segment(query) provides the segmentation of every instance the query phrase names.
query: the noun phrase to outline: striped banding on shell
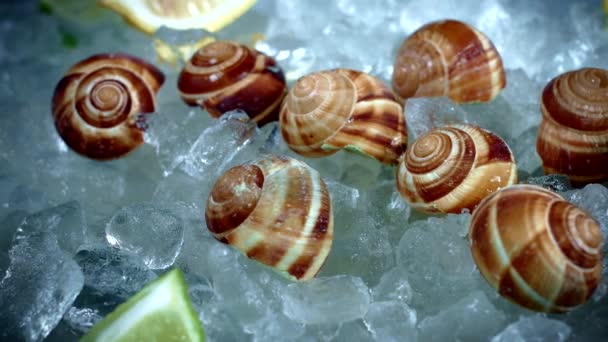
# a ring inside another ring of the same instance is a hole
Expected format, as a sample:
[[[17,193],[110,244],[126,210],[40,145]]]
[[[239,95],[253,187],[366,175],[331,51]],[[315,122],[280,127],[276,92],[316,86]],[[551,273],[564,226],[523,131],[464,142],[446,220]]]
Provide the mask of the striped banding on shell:
[[[436,128],[420,136],[408,148],[397,169],[397,187],[403,198],[415,209],[424,212],[460,213],[464,209],[472,210],[487,195],[501,188],[517,182],[516,166],[511,150],[503,140],[493,133],[476,126],[460,124]]]
[[[473,212],[469,235],[473,257],[480,271],[485,278],[502,296],[522,306],[533,310],[545,312],[566,312],[588,300],[599,283],[601,276],[601,252],[602,238],[599,226],[588,214],[565,200],[555,193],[537,186],[527,185],[515,185],[500,190],[485,198]]]
[[[567,175],[573,184],[580,185],[593,182],[598,183],[608,180],[608,71],[603,69],[586,68],[565,73],[551,80],[544,89],[541,99],[542,121],[539,129],[536,148],[538,153],[542,160],[545,173],[550,174],[556,173]]]
[[[52,110],[55,126],[59,134],[68,146],[78,153],[90,158],[103,160],[121,157],[139,146],[143,141],[144,117],[139,114],[154,113],[156,106],[156,95],[164,80],[162,72],[152,65],[136,57],[124,54],[99,54],[90,57],[72,66],[56,86],[52,102]]]
[[[407,145],[407,131],[402,106],[396,99],[391,90],[375,77],[359,71],[344,69],[336,69],[309,74],[299,79],[289,92],[282,104],[280,115],[281,133],[288,146],[297,153],[310,157],[320,157],[330,155],[341,149],[357,152],[388,164],[396,164]]]
[[[491,41],[484,34],[465,23],[453,20],[445,20],[427,24],[416,31],[404,41],[399,50],[395,61],[392,84],[396,94],[405,99],[412,97],[430,97],[447,96],[452,100],[459,103],[478,102],[485,102],[493,100],[506,85],[506,78],[501,57]]]
[[[240,109],[247,113],[247,115],[260,125],[277,120],[281,102],[287,92],[287,88],[283,73],[274,60],[259,51],[251,49],[247,46],[228,41],[216,41],[202,47],[195,53],[184,67],[179,75],[178,82],[178,89],[181,97],[188,105],[204,107],[211,116],[216,118],[229,111]]]
[[[205,217],[208,229],[216,239],[231,245],[249,257],[272,268],[286,277],[296,280],[307,280],[312,278],[319,272],[331,249],[333,238],[333,217],[329,193],[319,173],[304,163],[291,158],[278,156],[266,156],[251,163],[234,167],[221,176],[215,184],[208,198]]]

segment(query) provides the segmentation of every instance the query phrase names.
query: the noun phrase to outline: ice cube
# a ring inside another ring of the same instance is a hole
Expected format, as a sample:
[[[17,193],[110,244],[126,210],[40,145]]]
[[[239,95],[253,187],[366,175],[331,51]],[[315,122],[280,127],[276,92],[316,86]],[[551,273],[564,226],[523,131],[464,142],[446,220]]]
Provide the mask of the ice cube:
[[[333,324],[351,321],[363,317],[369,308],[370,300],[369,290],[360,278],[344,275],[323,278],[318,278],[306,283],[295,283],[287,285],[282,291],[283,313],[293,320],[307,324]]]
[[[85,276],[85,286],[91,289],[93,293],[99,296],[114,296],[121,300],[127,299],[138,291],[146,284],[156,278],[156,274],[147,268],[136,255],[114,248],[109,248],[105,246],[87,246],[76,254],[75,259]]]
[[[137,255],[145,265],[152,269],[163,269],[172,265],[180,252],[184,241],[184,225],[182,220],[169,211],[146,203],[142,203],[123,208],[115,214],[106,226],[106,239],[112,245]]]
[[[410,141],[414,140],[419,136],[435,128],[450,124],[469,122],[469,115],[461,107],[445,97],[438,97],[436,98],[411,98],[406,101],[405,110],[406,120],[409,132],[413,133],[410,137]]]
[[[476,290],[452,305],[444,309],[436,315],[427,317],[421,321],[418,327],[420,335],[419,336],[421,341],[434,340],[486,341],[493,335],[500,331],[506,320],[505,315],[494,307],[487,298],[483,292]]]
[[[148,128],[146,129],[145,138],[146,143],[153,147],[157,155],[165,176],[171,174],[185,159],[189,149],[206,127],[212,124],[212,120],[206,112],[196,108],[188,109],[182,101],[178,99],[176,91],[171,91],[172,100],[165,103],[161,102],[157,111],[148,121]],[[161,90],[159,97],[163,95]]]
[[[515,158],[517,165],[518,175],[518,179],[523,180],[527,179],[530,176],[540,176],[543,174],[542,169],[542,162],[536,150],[536,144],[538,129],[538,127],[532,127],[524,132],[514,140],[514,141],[510,146]]]
[[[470,214],[451,214],[443,218],[429,218],[423,221],[417,221],[411,224],[400,241],[397,252],[397,262],[412,288],[413,292],[412,304],[422,313],[426,314],[434,312],[459,299],[481,285],[474,262],[471,256],[468,242],[466,238],[470,219]]]
[[[387,270],[394,266],[394,261],[392,257],[393,249],[389,241],[389,234],[387,229],[379,224],[369,215],[365,203],[361,198],[361,193],[358,189],[352,188],[335,181],[327,181],[329,191],[331,195],[332,207],[334,211],[334,239],[331,252],[321,271],[322,275],[348,274],[361,277],[368,282],[378,278]]]
[[[373,340],[371,333],[369,331],[361,319],[352,321],[341,324],[336,336],[335,337],[335,341],[346,342],[364,342]]]
[[[45,338],[61,319],[83,287],[84,279],[83,274],[78,265],[69,255],[61,249],[58,243],[56,232],[57,227],[61,223],[64,213],[61,209],[52,208],[26,217],[15,233],[14,243],[9,253],[10,259],[9,267],[0,283],[0,305],[4,308],[0,313],[0,336],[8,340],[17,340],[36,341]]]
[[[492,338],[491,342],[524,342],[528,341],[535,342],[549,341],[562,342],[567,340],[571,333],[572,329],[566,324],[560,321],[537,315],[522,317],[516,322],[509,325],[500,333]]]
[[[405,272],[400,268],[393,268],[382,276],[379,283],[373,288],[372,292],[374,301],[399,301],[405,303],[410,303],[412,296],[412,289],[408,281],[407,281]]]
[[[72,305],[66,313],[63,319],[72,329],[80,333],[85,333],[89,331],[91,327],[101,320],[103,318],[97,310],[89,308],[79,308]]]
[[[192,177],[207,178],[217,178],[219,172],[223,171],[232,160],[236,154],[248,144],[256,133],[256,124],[243,112],[238,110],[225,114],[211,126],[205,129],[191,147],[184,159],[184,163],[181,168]]]
[[[375,340],[380,341],[415,341],[417,337],[416,325],[417,321],[416,311],[412,309],[405,303],[398,301],[385,301],[381,302],[375,302],[370,305],[369,309],[364,318],[364,321],[367,327],[372,333]]]

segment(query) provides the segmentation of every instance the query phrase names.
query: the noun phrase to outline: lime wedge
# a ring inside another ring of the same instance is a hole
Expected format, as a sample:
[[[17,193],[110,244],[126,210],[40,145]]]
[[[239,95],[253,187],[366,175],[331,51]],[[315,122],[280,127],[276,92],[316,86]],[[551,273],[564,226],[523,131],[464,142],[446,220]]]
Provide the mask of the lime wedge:
[[[187,293],[187,286],[183,275],[179,269],[173,269],[147,285],[139,292],[126,302],[120,305],[112,312],[90,330],[80,341],[86,342],[91,341],[102,341],[106,342],[117,341],[125,342],[130,341],[205,341],[203,330],[197,315],[192,306]]]

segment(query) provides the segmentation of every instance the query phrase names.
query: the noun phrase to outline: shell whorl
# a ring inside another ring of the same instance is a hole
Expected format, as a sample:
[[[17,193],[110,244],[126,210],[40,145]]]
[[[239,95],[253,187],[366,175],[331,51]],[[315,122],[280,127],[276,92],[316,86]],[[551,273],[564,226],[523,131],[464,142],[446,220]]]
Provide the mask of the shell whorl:
[[[543,165],[546,173],[559,173],[568,175],[573,183],[577,185],[608,180],[608,71],[603,69],[586,68],[562,74],[549,82],[542,93],[541,106],[543,117],[538,133],[537,146],[538,153],[543,161]]]
[[[464,209],[472,210],[488,194],[517,181],[516,167],[513,156],[507,144],[498,136],[476,126],[460,124],[437,128],[422,135],[409,146],[397,170],[397,186],[402,196],[415,209],[425,212],[442,212],[459,213]]]
[[[140,114],[155,112],[156,102],[156,94],[164,81],[164,75],[154,66],[138,58],[124,54],[98,54],[90,57],[71,67],[56,86],[52,102],[52,110],[57,131],[69,147],[80,154],[95,159],[111,159],[121,157],[143,143],[143,130]]]
[[[287,91],[286,83],[282,72],[273,59],[258,51],[237,43],[226,41],[216,41],[202,47],[195,53],[181,71],[178,80],[178,88],[181,98],[188,104],[194,106],[199,105],[208,111],[211,116],[218,117],[224,113],[233,110],[240,109],[244,111],[257,123],[263,124],[277,119],[281,102]]]
[[[291,158],[275,156],[267,156],[249,164],[237,166],[229,170],[216,183],[207,201],[206,218],[207,226],[215,238],[231,245],[249,257],[271,267],[278,272],[290,278],[298,280],[309,280],[317,274],[329,254],[333,239],[333,217],[329,193],[319,173],[302,162]]]
[[[476,102],[485,102],[493,100],[506,85],[506,78],[501,57],[491,41],[482,33],[476,29],[464,23],[453,20],[445,20],[427,24],[416,31],[405,40],[398,51],[394,66],[393,85],[396,94],[402,98],[419,97],[447,96],[454,101],[459,103]]]
[[[516,185],[499,190],[485,198],[473,213],[469,234],[473,257],[481,273],[490,284],[498,290],[501,295],[518,304],[533,310],[547,312],[565,312],[585,302],[591,295],[597,286],[601,276],[601,252],[602,238],[599,226],[589,215],[553,192],[537,186],[527,185]]]
[[[290,148],[300,154],[313,157],[327,156],[343,149],[358,152],[385,163],[394,164],[405,149],[407,142],[407,131],[402,107],[390,89],[373,76],[358,71],[345,69],[337,69],[309,74],[299,79],[290,91],[283,102],[280,114],[281,133]]]

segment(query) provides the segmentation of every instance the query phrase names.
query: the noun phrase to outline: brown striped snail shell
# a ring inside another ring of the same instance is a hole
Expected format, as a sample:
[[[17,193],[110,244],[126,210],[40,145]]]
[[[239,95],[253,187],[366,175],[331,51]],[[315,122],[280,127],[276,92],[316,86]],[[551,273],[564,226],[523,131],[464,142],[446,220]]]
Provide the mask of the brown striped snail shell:
[[[392,91],[377,78],[359,71],[344,69],[336,69],[309,74],[299,79],[289,92],[282,104],[280,115],[280,123],[282,136],[290,148],[301,155],[312,157],[318,157],[330,155],[341,149],[357,152],[373,158],[383,163],[396,164],[407,143],[407,131],[402,106],[396,99]]]
[[[430,23],[420,28],[405,40],[398,51],[394,67],[392,84],[396,94],[403,98],[448,96],[452,101],[460,103],[477,102],[485,102],[493,100],[506,85],[506,78],[501,57],[491,41],[481,32],[465,23],[453,20],[445,20]]]
[[[544,171],[549,174],[556,173],[567,175],[573,184],[578,185],[594,182],[598,183],[608,180],[608,70],[589,68],[585,68],[565,73],[551,80],[544,89],[541,100],[542,121],[539,129],[536,148],[539,155],[543,161]]]
[[[601,278],[601,253],[602,237],[598,223],[587,214],[555,193],[537,186],[527,185],[515,185],[500,190],[485,198],[473,212],[469,235],[473,257],[480,271],[487,281],[503,296],[513,302],[530,309],[545,312],[565,312],[585,302],[593,293]]]
[[[208,111],[211,116],[216,118],[229,111],[240,109],[247,113],[249,117],[261,125],[268,122],[277,120],[281,102],[287,90],[286,84],[283,73],[274,60],[262,53],[243,45],[228,41],[216,41],[202,47],[194,54],[179,74],[178,83],[178,88],[181,98],[188,104],[192,106],[199,105]]]
[[[52,105],[55,126],[59,134],[68,146],[78,153],[90,158],[103,160],[121,157],[139,146],[143,141],[144,119],[140,114],[155,112],[156,104],[156,94],[164,81],[164,74],[152,65],[136,57],[125,54],[98,54],[81,61],[70,68],[55,88]]]
[[[329,193],[319,173],[304,163],[292,158],[277,156],[266,156],[251,163],[234,167],[229,170],[217,180],[208,198],[205,217],[208,228],[215,238],[231,245],[249,257],[272,268],[289,279],[306,280],[313,278],[320,270],[330,251],[333,239],[333,217]]]
[[[517,182],[516,165],[511,151],[507,144],[498,136],[477,126],[458,124],[436,128],[418,137],[408,148],[397,169],[397,187],[403,198],[414,208],[423,212],[459,213],[464,209],[473,210],[478,203],[489,194],[501,188]]]

